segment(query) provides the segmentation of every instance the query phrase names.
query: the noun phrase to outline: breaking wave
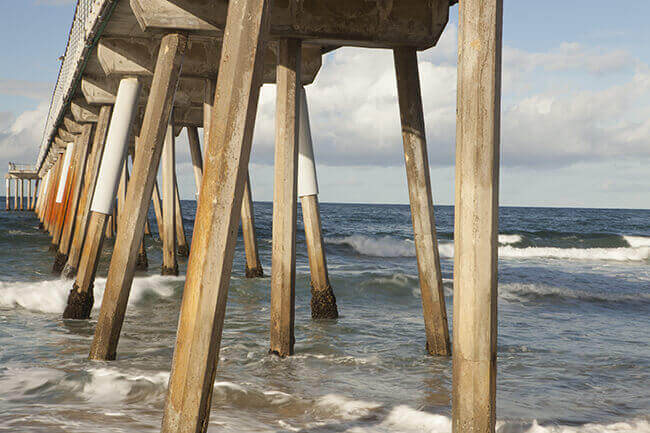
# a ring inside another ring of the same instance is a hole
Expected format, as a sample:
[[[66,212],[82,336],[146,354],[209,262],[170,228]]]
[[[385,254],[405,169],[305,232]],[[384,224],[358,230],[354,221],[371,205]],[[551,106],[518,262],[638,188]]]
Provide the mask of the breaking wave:
[[[28,310],[50,313],[63,313],[67,302],[68,294],[72,287],[72,280],[59,279],[55,280],[30,282],[0,282],[0,307],[21,307]],[[174,284],[184,280],[184,277],[175,277],[154,275],[134,279],[129,299],[129,305],[137,303],[150,294],[161,297],[170,297],[175,293]],[[94,288],[94,308],[97,309],[101,306],[106,280],[105,278],[96,278]]]
[[[501,283],[498,289],[499,298],[503,300],[512,301],[558,300],[575,300],[591,302],[614,303],[646,303],[650,302],[650,292],[640,293],[607,293],[576,289],[528,283]]]
[[[630,236],[620,236],[629,246],[609,248],[569,248],[528,246],[522,248],[514,245],[524,242],[523,236],[518,234],[500,234],[499,239],[499,256],[506,258],[546,258],[584,260],[629,261],[644,261],[650,259],[650,238]],[[373,237],[362,235],[354,235],[346,237],[327,239],[327,243],[335,245],[343,245],[349,247],[358,254],[379,257],[415,257],[415,246],[413,241],[409,239],[401,239],[389,236]],[[444,258],[453,258],[454,252],[453,241],[439,241],[439,248],[440,256]]]

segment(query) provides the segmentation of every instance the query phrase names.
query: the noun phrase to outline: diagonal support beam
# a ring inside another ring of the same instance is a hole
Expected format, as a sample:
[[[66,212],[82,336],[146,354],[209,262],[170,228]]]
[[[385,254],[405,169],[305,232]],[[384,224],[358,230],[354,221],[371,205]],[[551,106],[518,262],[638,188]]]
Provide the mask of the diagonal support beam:
[[[268,30],[269,0],[232,0],[229,4],[214,105],[211,115],[211,127],[204,163],[204,170],[182,303],[176,344],[161,431],[167,433],[192,433],[205,431],[208,425],[210,406],[220,346],[243,193],[250,153],[260,87],[263,58],[263,40]]]
[[[183,57],[187,44],[187,36],[179,34],[167,34],[162,40],[151,88],[135,153],[132,176],[126,199],[123,222],[123,229],[118,232],[107,278],[104,296],[90,352],[90,359],[115,359],[117,346],[135,270],[138,252],[144,235],[144,228],[155,179],[162,153],[163,143],[172,109],[175,91],[180,76]]]

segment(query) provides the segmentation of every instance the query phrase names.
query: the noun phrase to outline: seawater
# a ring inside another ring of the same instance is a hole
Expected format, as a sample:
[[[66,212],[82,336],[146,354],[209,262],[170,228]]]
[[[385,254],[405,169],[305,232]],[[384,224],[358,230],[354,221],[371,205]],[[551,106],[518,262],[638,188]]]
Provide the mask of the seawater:
[[[271,230],[272,204],[254,204],[261,257],[266,278],[246,280],[241,237],[238,241],[211,414],[209,431],[396,432],[450,432],[451,359],[426,356],[424,348],[424,332],[409,206],[322,204],[321,208],[331,282],[336,294],[341,317],[333,322],[310,320],[308,263],[301,220],[298,225],[296,300],[296,355],[285,360],[268,355]],[[650,210],[502,208],[500,212],[499,310],[497,418],[499,432],[650,433]],[[135,277],[116,362],[90,362],[87,358],[104,286],[113,241],[106,241],[95,285],[96,304],[90,321],[62,321],[61,316],[72,283],[50,275],[54,255],[47,250],[51,239],[37,229],[38,222],[31,212],[0,212],[0,431],[31,432],[159,432],[187,263],[182,257],[180,277],[160,277],[161,249],[152,213],[153,236],[146,237],[150,268]],[[453,207],[435,209],[450,326],[453,300]],[[188,237],[194,220],[195,202],[182,202]]]

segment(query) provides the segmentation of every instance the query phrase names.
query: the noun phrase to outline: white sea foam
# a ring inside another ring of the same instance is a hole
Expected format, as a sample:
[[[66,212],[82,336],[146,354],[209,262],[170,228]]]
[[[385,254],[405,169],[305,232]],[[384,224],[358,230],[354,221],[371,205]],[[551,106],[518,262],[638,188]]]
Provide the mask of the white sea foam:
[[[29,310],[50,313],[63,313],[67,302],[68,294],[72,287],[72,280],[57,279],[53,280],[33,282],[0,282],[0,307],[21,307]],[[148,294],[152,294],[162,297],[169,297],[173,295],[175,282],[182,281],[184,277],[155,276],[140,277],[134,279],[128,304],[134,304],[140,301]],[[95,282],[94,297],[95,297],[94,308],[100,308],[106,282],[106,278],[97,278]]]
[[[623,236],[623,239],[627,242],[630,247],[635,248],[650,247],[650,237],[632,236]]]
[[[373,411],[381,407],[381,403],[351,399],[345,396],[338,394],[327,394],[317,399],[315,403],[316,409],[319,414],[333,416],[348,420],[361,418],[367,416]]]
[[[499,256],[511,258],[551,258],[566,259],[589,260],[633,261],[643,261],[650,258],[650,247],[630,248],[623,247],[617,248],[587,248],[583,249],[577,248],[534,247],[524,248],[517,248],[510,246],[499,247]]]
[[[522,241],[522,236],[517,234],[499,234],[498,236],[498,240],[499,244],[508,245],[514,244],[518,243]]]
[[[587,290],[574,289],[561,287],[555,287],[541,284],[523,283],[507,283],[505,284],[499,284],[498,290],[500,299],[511,301],[516,301],[529,300],[532,298],[540,298],[549,297],[582,300],[598,302],[646,302],[650,301],[650,293],[630,293],[626,294],[608,293],[600,293]]]
[[[505,258],[549,258],[579,260],[635,261],[644,261],[650,259],[650,238],[624,236],[625,240],[632,246],[628,247],[608,248],[573,248],[537,247],[517,248],[512,245],[521,241],[521,235],[499,235],[499,256]],[[386,236],[375,238],[359,235],[355,235],[346,237],[326,240],[330,244],[348,245],[360,254],[381,257],[415,257],[414,243],[410,240],[399,239]],[[444,258],[454,258],[454,246],[452,241],[439,241],[439,255]]]

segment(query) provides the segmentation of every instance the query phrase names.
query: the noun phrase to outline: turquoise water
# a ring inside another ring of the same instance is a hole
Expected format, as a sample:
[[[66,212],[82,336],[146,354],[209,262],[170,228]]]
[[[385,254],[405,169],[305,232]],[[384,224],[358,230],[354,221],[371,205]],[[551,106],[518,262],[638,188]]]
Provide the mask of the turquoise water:
[[[212,408],[210,431],[401,432],[450,432],[451,359],[428,357],[424,350],[424,331],[408,206],[322,204],[321,208],[331,280],[342,316],[336,321],[311,321],[309,311],[309,273],[302,224],[299,220],[296,295],[296,356],[282,360],[268,355],[271,230],[271,203],[255,203],[261,258],[267,278],[245,280],[242,241],[238,242]],[[650,432],[650,211],[585,209],[503,208],[500,213],[498,383],[498,426],[501,432]],[[136,276],[116,362],[93,362],[86,360],[102,294],[113,241],[106,242],[95,286],[96,306],[90,321],[62,321],[61,314],[72,283],[50,275],[54,257],[48,250],[50,238],[38,230],[34,214],[0,211],[0,431],[48,432],[159,431],[187,261],[181,257],[181,277],[160,277],[161,245],[155,234],[146,238],[150,268]],[[453,207],[436,208],[448,313],[451,325],[453,258]],[[183,202],[186,231],[190,237],[196,203]]]

